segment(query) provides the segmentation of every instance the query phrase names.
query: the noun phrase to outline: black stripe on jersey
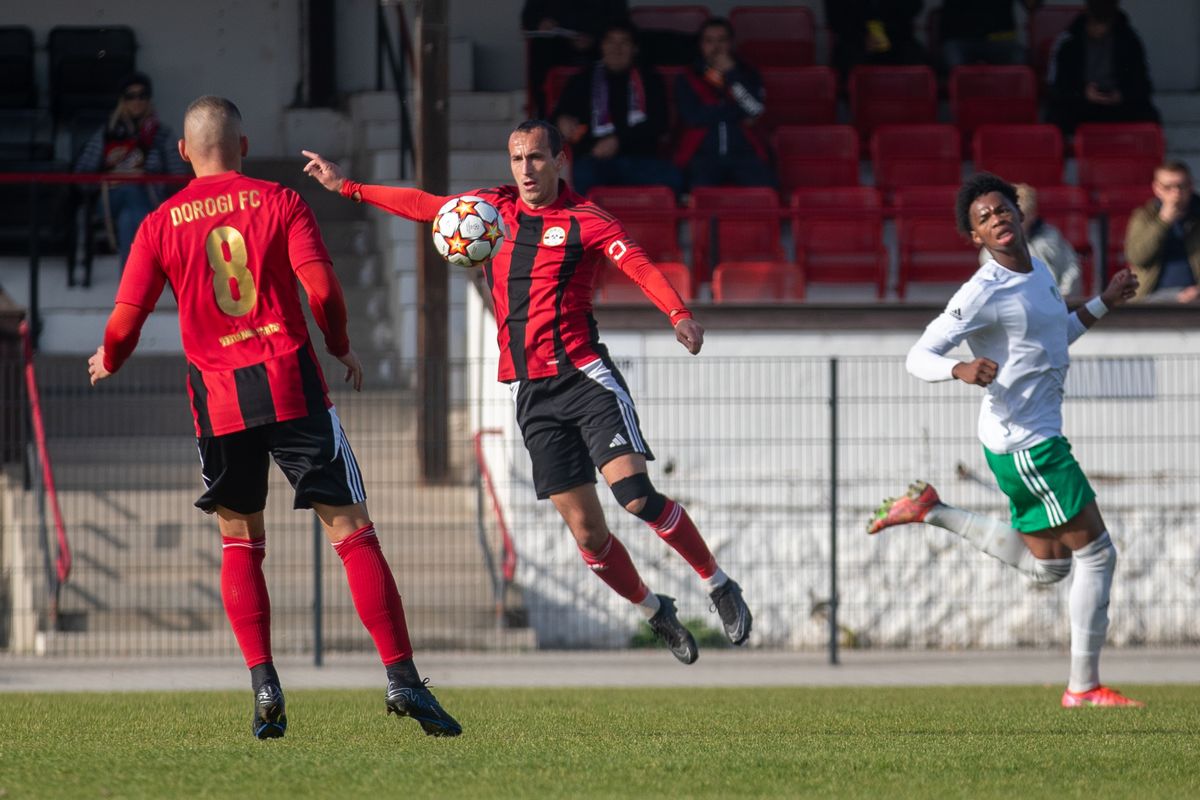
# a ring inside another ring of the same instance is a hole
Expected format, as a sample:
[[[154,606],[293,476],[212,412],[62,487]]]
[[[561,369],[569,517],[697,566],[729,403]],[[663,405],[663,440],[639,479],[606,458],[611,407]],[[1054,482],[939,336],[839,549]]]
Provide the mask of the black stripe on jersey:
[[[307,342],[304,346],[297,350],[298,366],[302,389],[306,404],[306,408],[309,415],[324,414],[326,410],[325,395],[318,365],[315,360],[312,348],[311,342]]]
[[[200,436],[213,436],[213,431],[208,408],[208,392],[204,382],[203,374],[193,365],[189,361],[188,366],[188,378],[192,393],[193,408]]]
[[[245,427],[252,427],[276,421],[276,412],[265,362],[235,369],[233,373],[239,408]]]
[[[563,259],[558,272],[555,301],[554,339],[555,353],[561,375],[570,365],[562,335],[562,308],[564,296],[576,269],[583,259],[584,253],[581,232],[581,226],[578,220],[572,216],[564,247]]]
[[[527,378],[527,365],[525,349],[526,328],[528,321],[533,267],[538,255],[545,221],[540,215],[522,215],[518,216],[518,229],[511,252],[507,283],[508,297],[508,316],[509,350],[516,378]]]

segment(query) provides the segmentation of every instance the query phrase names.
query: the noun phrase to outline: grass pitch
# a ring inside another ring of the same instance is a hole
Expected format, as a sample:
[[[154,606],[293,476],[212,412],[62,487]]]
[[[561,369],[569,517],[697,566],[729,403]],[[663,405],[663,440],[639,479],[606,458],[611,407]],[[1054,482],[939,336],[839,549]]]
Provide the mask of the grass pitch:
[[[0,694],[0,798],[94,797],[369,798],[393,797],[769,797],[1074,798],[1179,798],[1200,796],[1200,692],[1196,686],[1122,686],[1151,705],[1145,710],[1057,708],[1061,687],[847,689],[437,690],[442,703],[465,725],[461,739],[426,738],[414,721],[385,717],[382,691],[289,691],[289,727],[286,739],[259,742],[249,735],[250,692],[87,694]]]

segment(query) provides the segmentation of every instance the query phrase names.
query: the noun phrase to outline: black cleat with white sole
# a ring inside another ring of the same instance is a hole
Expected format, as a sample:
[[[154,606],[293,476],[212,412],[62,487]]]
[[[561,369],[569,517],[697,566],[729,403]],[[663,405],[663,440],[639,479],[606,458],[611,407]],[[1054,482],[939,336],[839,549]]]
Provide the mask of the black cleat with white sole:
[[[733,645],[741,645],[747,640],[752,628],[753,617],[743,598],[740,586],[733,579],[729,579],[710,593],[712,604],[721,619],[726,636]]]
[[[445,737],[459,736],[462,732],[462,727],[454,718],[445,711],[426,685],[428,679],[416,686],[404,686],[395,681],[389,681],[386,698],[387,713],[411,717],[417,721],[427,735]]]
[[[267,681],[256,691],[254,711],[252,718],[252,731],[255,737],[260,739],[279,738],[284,737],[287,726],[287,719],[285,711],[285,699],[281,688],[278,683]]]
[[[657,638],[663,642],[677,659],[684,664],[692,664],[698,659],[699,655],[695,640],[691,633],[678,619],[674,598],[661,594],[657,596],[660,602],[660,609],[647,621]]]

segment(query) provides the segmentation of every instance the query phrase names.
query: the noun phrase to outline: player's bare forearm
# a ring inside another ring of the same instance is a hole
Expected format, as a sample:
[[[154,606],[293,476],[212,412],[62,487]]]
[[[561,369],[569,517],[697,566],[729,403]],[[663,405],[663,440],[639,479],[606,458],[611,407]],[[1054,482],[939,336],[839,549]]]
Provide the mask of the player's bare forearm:
[[[1137,277],[1128,267],[1116,273],[1102,294],[1090,301],[1075,312],[1081,324],[1086,328],[1091,328],[1110,310],[1131,300],[1136,294],[1139,285]]]

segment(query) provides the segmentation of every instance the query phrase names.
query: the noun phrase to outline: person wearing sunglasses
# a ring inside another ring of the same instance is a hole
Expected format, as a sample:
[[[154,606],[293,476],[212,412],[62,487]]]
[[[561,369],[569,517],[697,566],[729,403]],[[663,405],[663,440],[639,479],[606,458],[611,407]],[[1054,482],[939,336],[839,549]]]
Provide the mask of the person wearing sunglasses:
[[[121,82],[116,105],[107,122],[96,130],[84,145],[75,165],[75,171],[83,173],[159,174],[184,174],[187,168],[175,153],[173,132],[159,121],[152,102],[152,83],[144,73],[132,73]],[[162,187],[151,184],[113,182],[102,184],[101,201],[110,242],[114,244],[121,266],[125,263],[135,234],[142,220],[156,206],[163,196]]]

